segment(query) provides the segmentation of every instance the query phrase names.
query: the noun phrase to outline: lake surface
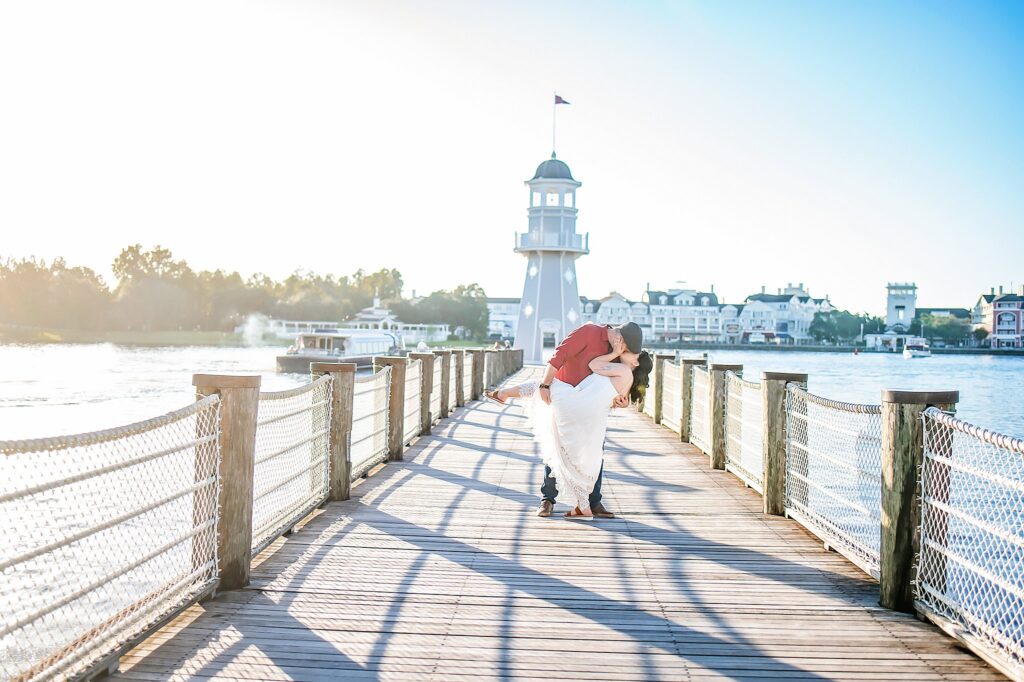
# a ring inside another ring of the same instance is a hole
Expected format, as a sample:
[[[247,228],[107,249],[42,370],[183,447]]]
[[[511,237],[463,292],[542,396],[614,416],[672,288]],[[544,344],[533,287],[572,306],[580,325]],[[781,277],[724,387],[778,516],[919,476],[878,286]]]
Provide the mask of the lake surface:
[[[275,358],[285,347],[232,348],[216,347],[140,347],[105,344],[52,344],[44,345],[0,345],[0,440],[6,440],[87,432],[143,420],[182,407],[194,400],[192,373],[261,374],[264,390],[279,390],[308,382],[307,375],[275,373]],[[882,389],[938,390],[953,389],[962,392],[957,416],[989,429],[1024,437],[1024,357],[972,356],[945,355],[907,361],[899,355],[769,351],[739,351],[717,350],[709,352],[710,361],[743,364],[746,378],[759,381],[761,371],[808,372],[810,391],[823,396],[851,402],[879,403]],[[698,351],[682,351],[684,357],[700,356]]]

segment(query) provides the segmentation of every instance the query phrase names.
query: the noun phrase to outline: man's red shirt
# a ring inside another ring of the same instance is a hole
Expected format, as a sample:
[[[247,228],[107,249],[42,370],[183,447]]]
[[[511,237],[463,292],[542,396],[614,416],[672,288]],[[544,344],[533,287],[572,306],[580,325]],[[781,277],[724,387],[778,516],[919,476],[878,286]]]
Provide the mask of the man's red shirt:
[[[572,331],[558,346],[549,364],[557,369],[556,378],[573,386],[577,385],[585,378],[592,373],[588,365],[593,359],[611,352],[611,346],[608,342],[608,326],[587,323]]]

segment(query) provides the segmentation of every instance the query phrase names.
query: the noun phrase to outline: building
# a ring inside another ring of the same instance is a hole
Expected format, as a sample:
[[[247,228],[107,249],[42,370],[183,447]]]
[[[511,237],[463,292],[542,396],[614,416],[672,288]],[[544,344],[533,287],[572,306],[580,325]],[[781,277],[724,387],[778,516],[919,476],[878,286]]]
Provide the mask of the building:
[[[901,334],[908,332],[916,314],[916,304],[917,288],[915,283],[888,283],[887,288],[887,311],[885,320],[886,330]]]
[[[406,345],[414,345],[420,342],[442,342],[448,340],[450,333],[449,324],[429,324],[407,323],[401,321],[388,309],[381,307],[380,298],[375,298],[371,306],[363,309],[357,314],[341,323],[344,329],[359,329],[382,330],[400,333]]]
[[[495,339],[515,339],[520,311],[520,298],[487,298],[487,304],[489,316],[488,327],[488,337]]]
[[[1005,292],[1001,285],[997,292],[995,288],[991,289],[989,294],[980,297],[972,310],[971,319],[974,329],[983,328],[989,333],[987,341],[991,348],[1024,348],[1024,284],[1015,292]]]
[[[790,285],[774,294],[753,294],[742,304],[727,304],[720,301],[713,287],[706,291],[690,289],[647,290],[639,300],[631,300],[617,291],[599,299],[580,297],[581,322],[616,325],[631,321],[640,326],[647,341],[671,343],[754,343],[797,344],[810,342],[809,327],[816,313],[834,310],[827,298],[813,298],[803,287]],[[490,328],[492,335],[505,333],[516,310],[520,304],[520,299],[496,298],[487,300],[491,318]]]
[[[567,164],[556,158],[553,151],[551,158],[541,163],[532,178],[524,183],[529,187],[528,232],[516,234],[515,251],[527,257],[526,274],[513,347],[524,350],[524,362],[542,362],[545,347],[553,347],[582,323],[574,260],[589,253],[588,236],[576,234],[576,191],[582,184],[573,178]]]

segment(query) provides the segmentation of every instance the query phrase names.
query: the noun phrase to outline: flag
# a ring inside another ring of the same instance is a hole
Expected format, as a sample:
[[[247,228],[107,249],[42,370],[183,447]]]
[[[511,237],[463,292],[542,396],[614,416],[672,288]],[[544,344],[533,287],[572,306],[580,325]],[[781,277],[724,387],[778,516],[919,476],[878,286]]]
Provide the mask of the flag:
[[[555,94],[555,98],[554,102],[556,105],[559,104],[569,104],[571,103],[566,100],[565,100],[561,97],[559,95]]]

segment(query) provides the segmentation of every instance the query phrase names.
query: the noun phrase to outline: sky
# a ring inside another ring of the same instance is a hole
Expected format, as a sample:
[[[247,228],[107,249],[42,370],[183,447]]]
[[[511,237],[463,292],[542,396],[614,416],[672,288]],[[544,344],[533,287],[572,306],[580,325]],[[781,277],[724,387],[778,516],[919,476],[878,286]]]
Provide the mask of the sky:
[[[298,269],[338,274],[393,266],[402,272],[409,295],[477,281],[492,297],[520,295],[526,260],[513,252],[513,233],[526,230],[527,180],[551,152],[552,93],[572,103],[558,108],[557,152],[580,181],[578,231],[589,232],[591,252],[576,263],[581,294],[598,298],[613,290],[638,299],[646,288],[710,288],[727,301],[799,282],[844,309],[882,313],[888,281],[915,281],[921,306],[970,306],[992,286],[1024,284],[1024,3],[952,2],[439,2],[290,0],[111,1],[0,0],[0,257],[59,257],[109,275],[112,259],[127,244],[162,245],[197,269],[226,269],[281,278]]]

